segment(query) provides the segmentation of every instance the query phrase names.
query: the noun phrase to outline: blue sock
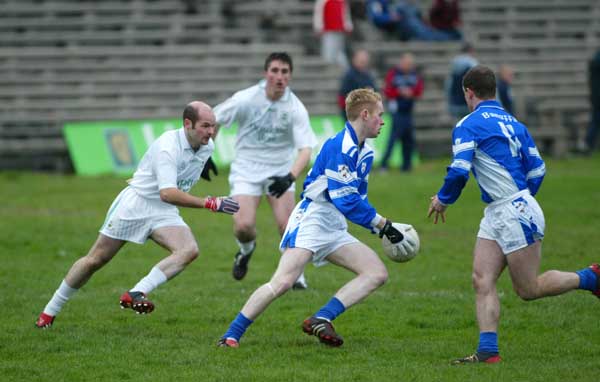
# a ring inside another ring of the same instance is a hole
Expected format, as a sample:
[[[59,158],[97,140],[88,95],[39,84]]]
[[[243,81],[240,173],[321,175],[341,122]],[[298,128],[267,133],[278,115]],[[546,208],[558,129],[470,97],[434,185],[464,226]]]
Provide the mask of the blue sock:
[[[236,317],[231,323],[226,333],[221,338],[234,338],[239,342],[240,338],[242,337],[246,330],[253,321],[246,317],[240,312]]]
[[[333,320],[345,311],[345,308],[341,301],[334,296],[330,301],[319,310],[314,316],[319,318],[323,318],[331,321]]]
[[[575,272],[579,275],[580,280],[579,287],[577,288],[592,291],[596,290],[597,284],[597,275],[593,272],[591,268],[586,268]]]
[[[479,345],[477,351],[479,353],[483,352],[487,353],[498,354],[499,352],[498,348],[497,333],[493,332],[480,332]]]

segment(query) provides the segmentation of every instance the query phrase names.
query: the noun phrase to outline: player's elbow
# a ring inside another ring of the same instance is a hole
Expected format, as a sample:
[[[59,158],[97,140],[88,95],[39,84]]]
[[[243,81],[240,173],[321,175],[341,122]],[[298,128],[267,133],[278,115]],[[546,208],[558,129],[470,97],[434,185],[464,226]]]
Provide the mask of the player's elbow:
[[[312,148],[310,147],[305,147],[300,149],[299,148],[298,155],[300,156],[305,160],[307,161],[311,159],[310,158],[312,154]]]
[[[159,193],[161,201],[168,203],[172,203],[174,199],[174,194],[176,193],[173,191],[177,189],[171,188],[160,189]]]

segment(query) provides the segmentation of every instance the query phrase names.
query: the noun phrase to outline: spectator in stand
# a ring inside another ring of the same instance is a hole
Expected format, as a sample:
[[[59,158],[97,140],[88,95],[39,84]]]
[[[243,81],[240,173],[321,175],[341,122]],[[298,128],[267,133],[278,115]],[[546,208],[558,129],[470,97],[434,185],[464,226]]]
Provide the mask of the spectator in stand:
[[[367,0],[367,15],[369,20],[378,28],[388,33],[396,35],[400,40],[405,41],[409,39],[411,34],[405,23],[402,15],[399,12],[393,1],[385,0]]]
[[[447,34],[449,38],[457,40],[462,39],[462,34],[459,29],[461,24],[459,3],[458,0],[434,0],[429,12],[429,20],[431,27],[432,27]]]
[[[336,64],[345,69],[349,67],[348,59],[346,55],[346,35],[352,32],[353,26],[350,14],[350,8],[345,0],[317,0],[314,7],[313,20],[314,31],[321,37],[321,57],[327,62]]]
[[[411,39],[429,41],[444,41],[460,39],[455,33],[451,33],[433,28],[424,21],[420,10],[414,1],[406,0],[402,1],[376,0],[369,0],[367,4],[367,10],[370,20],[378,27],[386,31],[396,33],[400,39],[405,40]]]
[[[460,54],[453,58],[451,62],[450,72],[445,84],[446,92],[448,101],[449,113],[458,120],[469,114],[470,112],[465,100],[462,85],[462,80],[467,71],[478,64],[478,62],[474,56],[474,49],[472,45],[466,42],[463,46]]]
[[[338,104],[341,110],[341,114],[344,124],[347,118],[345,110],[345,100],[348,94],[353,90],[361,88],[371,88],[376,91],[377,91],[374,77],[369,70],[370,64],[370,55],[368,51],[364,49],[359,49],[353,54],[351,67],[346,72],[342,78],[340,89],[338,93]]]
[[[504,64],[499,67],[497,86],[497,96],[498,100],[501,104],[506,112],[514,116],[513,100],[512,89],[512,83],[514,78],[514,74],[513,69],[509,66]]]
[[[586,136],[586,143],[587,147],[586,149],[588,153],[592,153],[596,146],[598,131],[600,124],[600,50],[598,50],[593,58],[589,63],[588,68],[590,92],[591,112],[590,124]]]
[[[415,100],[421,97],[424,89],[424,82],[422,77],[416,70],[414,57],[411,53],[406,53],[401,56],[398,65],[389,70],[385,78],[384,93],[388,100],[388,108],[392,115],[392,126],[386,150],[382,160],[381,167],[384,172],[388,167],[388,162],[394,148],[396,141],[400,140],[402,144],[402,160],[401,171],[408,172],[412,170],[412,156],[416,142],[413,115],[414,104]]]

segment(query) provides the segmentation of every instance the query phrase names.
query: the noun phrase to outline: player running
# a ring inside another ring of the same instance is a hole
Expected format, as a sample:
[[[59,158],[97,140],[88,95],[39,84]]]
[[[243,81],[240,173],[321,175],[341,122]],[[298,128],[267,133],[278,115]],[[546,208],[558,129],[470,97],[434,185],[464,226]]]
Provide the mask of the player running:
[[[198,246],[190,229],[180,216],[177,207],[204,208],[233,215],[239,208],[237,202],[227,197],[196,197],[188,193],[194,184],[198,181],[204,166],[214,149],[215,117],[211,108],[205,103],[197,101],[188,104],[183,113],[183,128],[166,132],[153,142],[143,157],[129,184],[112,203],[98,237],[88,254],[75,262],[35,323],[38,328],[46,328],[52,325],[56,316],[72,295],[85,285],[94,273],[110,261],[127,242],[142,244],[149,238],[169,251],[170,255],[153,267],[149,274],[140,280],[131,290],[124,292],[120,299],[121,308],[130,308],[140,315],[154,311],[154,305],[147,297],[148,293],[178,274],[198,256]]]
[[[495,99],[496,81],[492,70],[484,66],[475,66],[466,73],[463,79],[464,95],[471,113],[458,122],[452,134],[454,157],[440,191],[431,198],[428,216],[434,215],[434,223],[445,222],[445,212],[448,206],[457,200],[472,171],[481,191],[483,201],[487,203],[477,236],[474,252],[472,279],[476,295],[476,311],[480,334],[478,348],[474,354],[454,360],[453,364],[500,362],[497,334],[500,311],[500,305],[495,283],[503,271],[508,266],[514,289],[520,298],[527,301],[549,296],[554,296],[576,289],[585,289],[600,297],[600,267],[597,263],[576,272],[566,272],[551,270],[538,276],[541,254],[541,242],[544,236],[545,221],[542,210],[535,198],[545,175],[545,165],[535,144],[526,127],[503,109]]]
[[[287,221],[295,204],[295,181],[309,162],[313,148],[318,143],[311,128],[308,114],[303,104],[288,86],[293,70],[292,59],[286,52],[271,53],[266,59],[264,66],[264,80],[251,87],[237,92],[230,98],[215,107],[216,120],[219,126],[228,127],[235,123],[239,124],[235,146],[236,155],[231,165],[229,180],[231,190],[230,195],[240,204],[240,210],[234,217],[234,233],[239,249],[234,258],[232,274],[235,280],[243,280],[248,270],[248,265],[256,246],[256,212],[263,194],[267,194],[267,200],[271,207],[281,236],[284,232]],[[302,273],[293,287],[299,289],[307,289],[307,284]]]
[[[364,299],[386,281],[388,276],[387,269],[376,253],[349,233],[346,219],[389,238],[392,243],[410,246],[399,231],[394,228],[390,221],[379,215],[369,203],[367,196],[368,177],[373,161],[373,151],[364,141],[378,136],[382,126],[383,105],[379,94],[370,89],[359,89],[350,92],[346,99],[346,110],[349,120],[344,129],[324,143],[305,181],[302,199],[297,205],[288,222],[280,247],[283,252],[277,269],[270,281],[255,290],[219,342],[219,346],[238,347],[240,339],[250,324],[267,308],[269,304],[289,290],[308,262],[312,261],[317,266],[329,262],[354,272],[356,277],[343,286],[327,304],[302,323],[302,330],[307,334],[317,336],[321,342],[331,346],[342,346],[343,338],[335,332],[332,321],[350,307]]]

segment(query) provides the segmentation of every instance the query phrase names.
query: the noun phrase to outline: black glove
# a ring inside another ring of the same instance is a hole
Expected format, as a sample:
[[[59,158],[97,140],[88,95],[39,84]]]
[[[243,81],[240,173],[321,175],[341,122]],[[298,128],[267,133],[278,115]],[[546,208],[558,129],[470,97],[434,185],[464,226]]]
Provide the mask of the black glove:
[[[295,177],[290,173],[286,174],[288,175],[282,176],[274,176],[267,178],[272,181],[268,188],[268,193],[273,196],[277,198],[281,197],[288,189],[295,180]]]
[[[207,181],[211,181],[210,174],[210,170],[212,170],[215,176],[218,175],[218,170],[214,162],[211,157],[209,157],[203,169],[201,174],[201,178],[207,180]]]
[[[404,235],[399,231],[395,228],[393,226],[391,221],[390,220],[386,220],[384,226],[381,230],[380,228],[379,237],[381,238],[385,235],[393,245],[400,242],[404,239]]]

